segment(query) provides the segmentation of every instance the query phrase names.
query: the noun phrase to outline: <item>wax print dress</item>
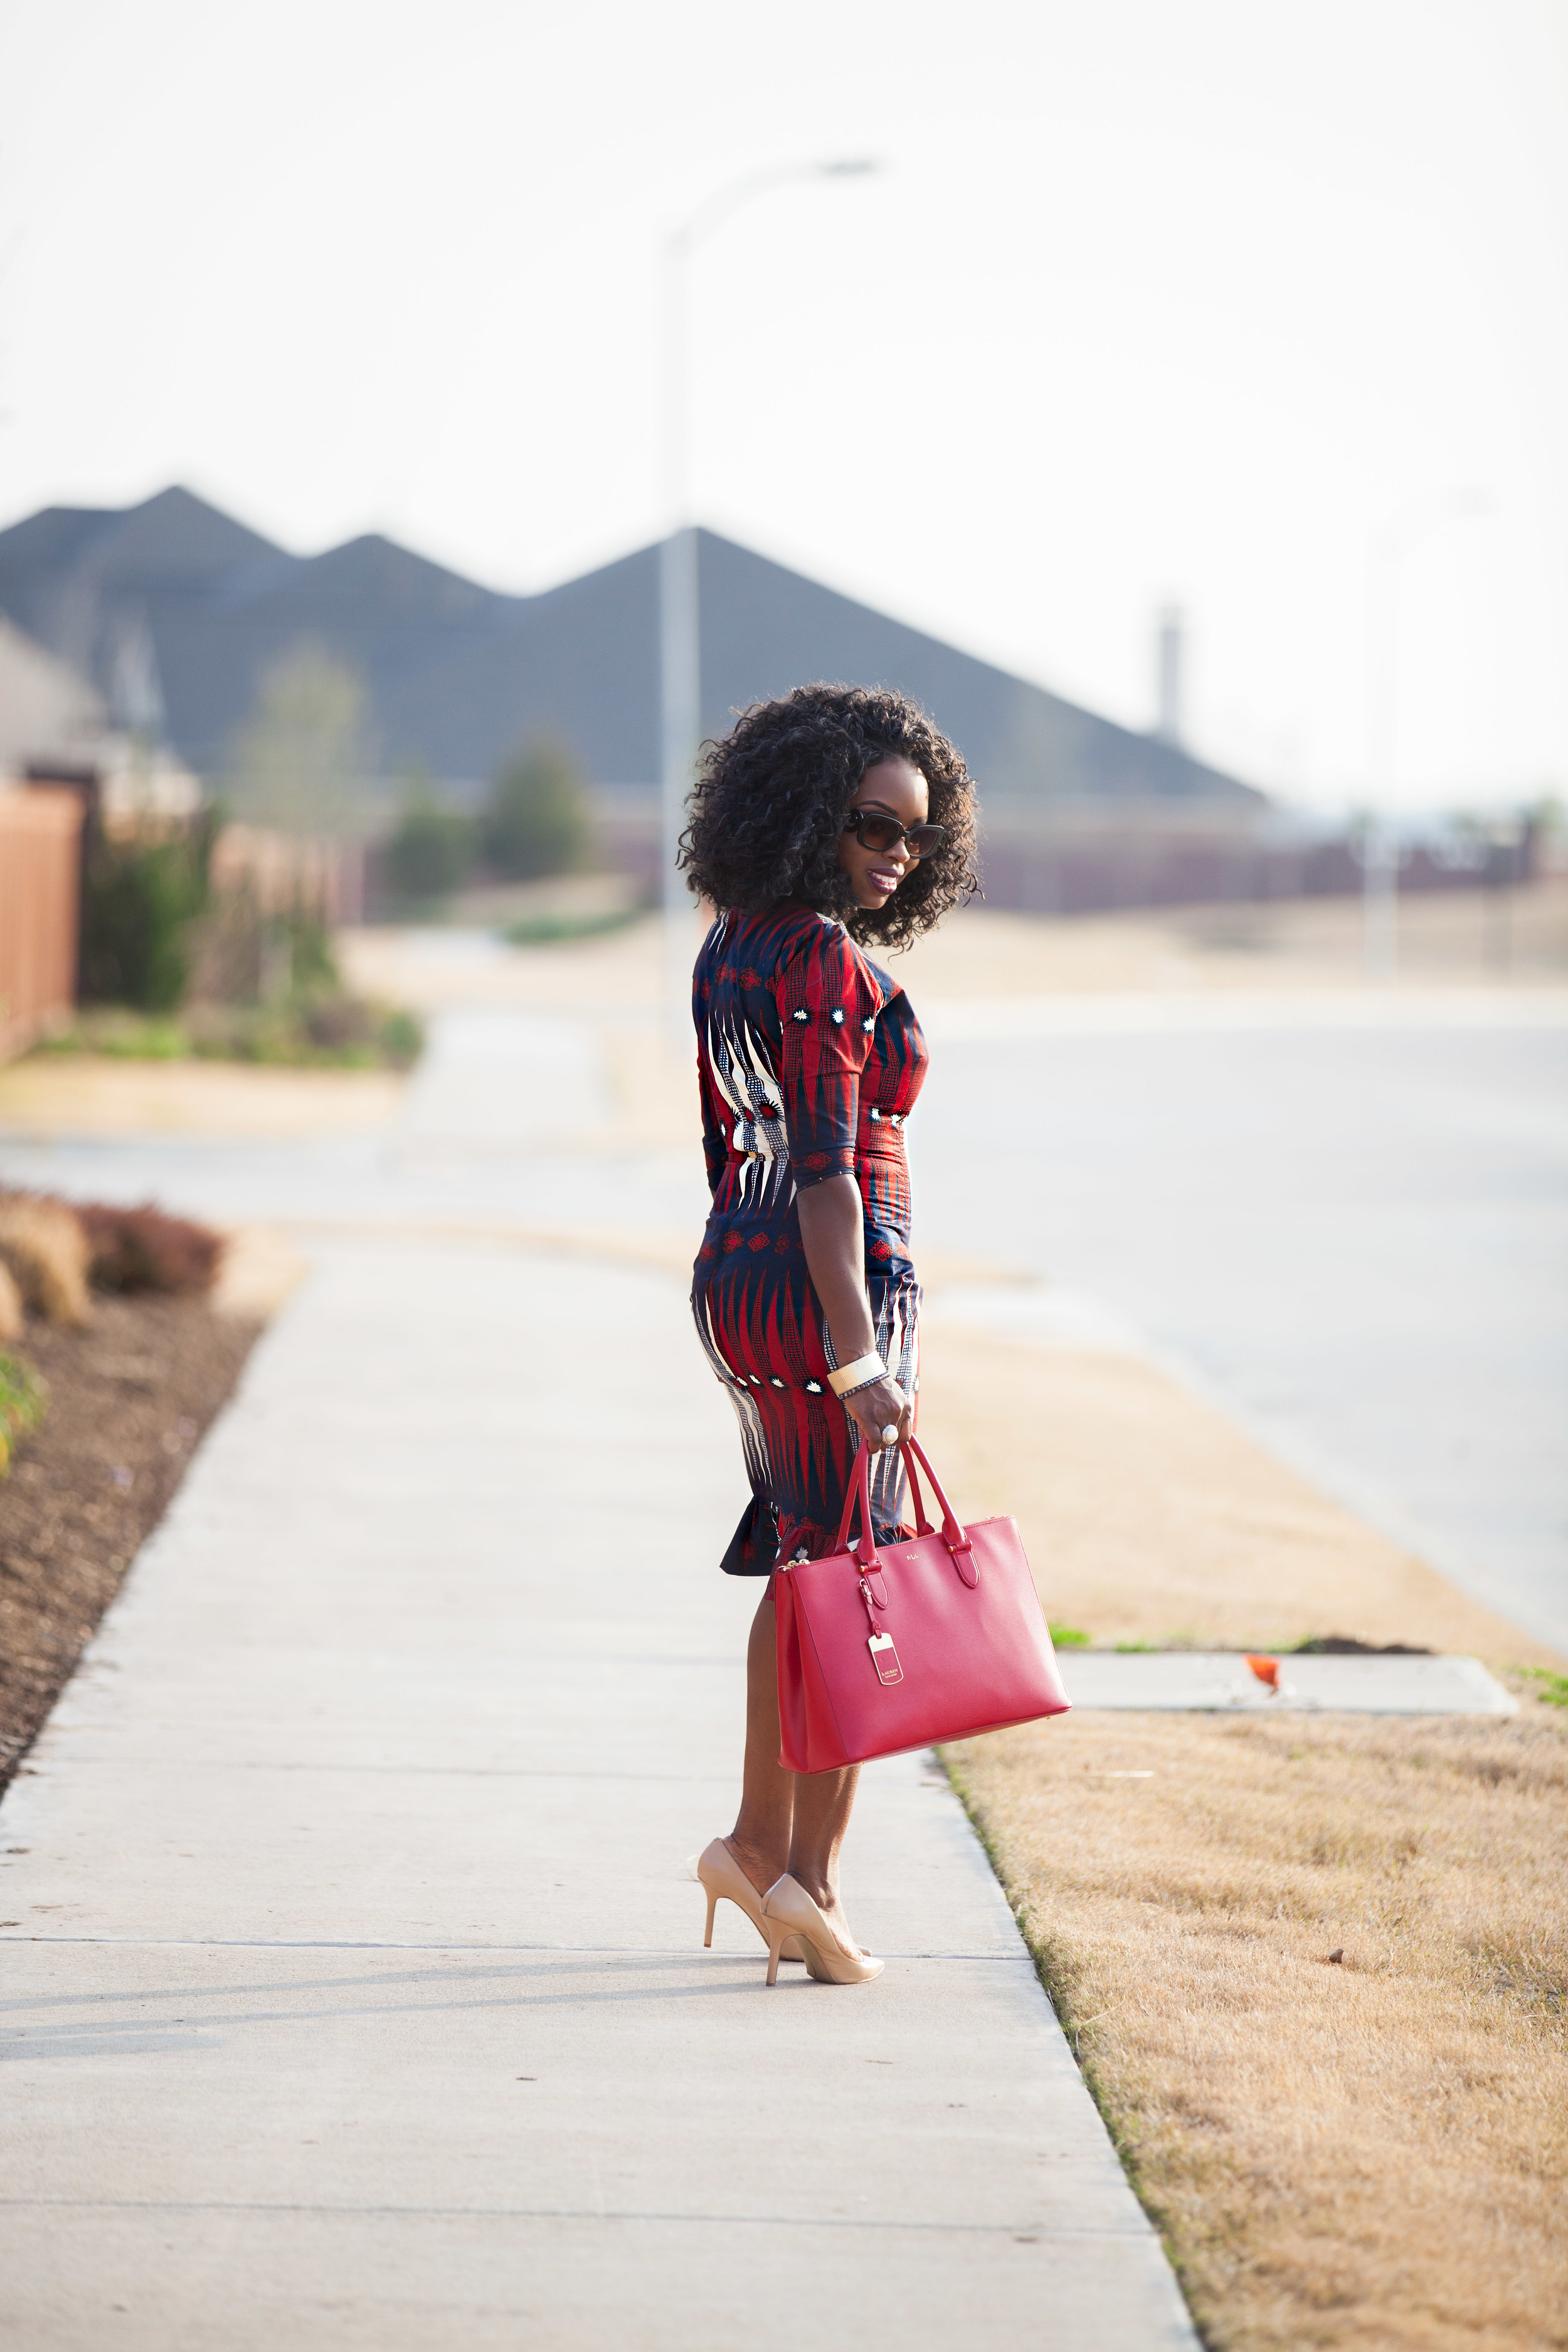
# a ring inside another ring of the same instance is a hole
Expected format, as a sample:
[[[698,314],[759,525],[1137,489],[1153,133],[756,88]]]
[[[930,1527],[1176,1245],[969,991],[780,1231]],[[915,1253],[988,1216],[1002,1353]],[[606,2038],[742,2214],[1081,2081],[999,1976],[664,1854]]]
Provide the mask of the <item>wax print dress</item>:
[[[924,1078],[927,1055],[921,1031],[901,987],[864,955],[837,921],[786,905],[759,916],[723,915],[707,936],[695,967],[693,1004],[707,1171],[713,1202],[694,1270],[692,1306],[701,1343],[737,1413],[752,1496],[721,1564],[729,1574],[767,1574],[778,1559],[818,1558],[832,1549],[858,1439],[851,1416],[826,1384],[837,1357],[807,1271],[796,1202],[799,1191],[842,1172],[855,1176],[863,1203],[867,1285],[879,1352],[909,1396],[917,1392],[919,1286],[910,1255],[910,1203],[903,1129]],[[903,1521],[901,1457],[891,1449],[876,1462],[872,1510],[878,1538],[893,1540]]]

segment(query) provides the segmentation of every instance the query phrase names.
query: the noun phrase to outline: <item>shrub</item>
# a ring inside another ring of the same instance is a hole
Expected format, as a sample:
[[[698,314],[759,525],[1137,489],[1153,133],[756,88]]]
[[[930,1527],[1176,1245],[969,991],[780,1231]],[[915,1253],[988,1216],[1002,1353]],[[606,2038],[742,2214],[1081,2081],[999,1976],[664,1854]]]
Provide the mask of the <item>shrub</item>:
[[[423,1024],[416,1014],[403,1008],[391,1008],[380,1013],[378,1043],[383,1057],[395,1068],[410,1068],[423,1051],[425,1038]]]
[[[307,1038],[313,1046],[331,1053],[357,1047],[373,1047],[378,1021],[374,1009],[363,1000],[342,992],[310,1001],[300,1007],[300,1020]]]
[[[165,1214],[150,1202],[135,1209],[88,1202],[76,1210],[90,1250],[90,1279],[96,1288],[115,1293],[205,1294],[213,1286],[225,1244],[222,1235],[195,1222]]]
[[[14,1441],[39,1424],[47,1410],[47,1390],[40,1379],[20,1359],[0,1352],[0,1477],[8,1476]]]
[[[181,830],[152,829],[123,838],[110,838],[91,820],[83,848],[79,985],[83,1003],[121,1003],[149,1012],[168,1012],[184,997],[194,957],[195,926],[207,902],[212,826],[205,817]]]
[[[289,992],[296,996],[335,995],[342,993],[342,982],[334,954],[330,926],[321,909],[302,898],[278,921],[288,955]]]
[[[383,1062],[407,1068],[416,1060],[424,1045],[424,1029],[416,1015],[343,993],[312,1002],[302,1009],[301,1018],[307,1038],[321,1055],[343,1058],[356,1050],[365,1066]]]
[[[575,763],[561,745],[536,738],[510,758],[495,780],[480,833],[485,861],[500,875],[510,879],[538,878],[580,869],[589,862],[594,830],[584,780]]]
[[[416,900],[440,898],[457,887],[471,871],[477,849],[474,824],[468,817],[439,807],[426,782],[414,784],[405,799],[399,824],[386,845],[385,866],[394,888],[403,897]]]
[[[131,1209],[102,1203],[74,1204],[47,1194],[0,1193],[0,1261],[27,1307],[55,1322],[83,1323],[89,1313],[89,1286],[117,1293],[205,1294],[213,1286],[225,1244],[223,1235],[193,1221],[167,1215],[151,1203]]]
[[[0,1259],[5,1264],[26,1307],[54,1323],[82,1324],[90,1313],[88,1286],[89,1247],[81,1222],[68,1204],[50,1197],[20,1192],[0,1193]]]
[[[188,1051],[197,1058],[285,1066],[371,1069],[387,1066],[401,1069],[410,1067],[423,1049],[424,1031],[416,1016],[343,994],[265,1007],[193,1007],[184,1024]]]
[[[195,939],[190,994],[195,1002],[247,1006],[287,997],[342,989],[329,925],[320,895],[297,877],[290,904],[264,904],[254,872],[240,870],[214,890]]]

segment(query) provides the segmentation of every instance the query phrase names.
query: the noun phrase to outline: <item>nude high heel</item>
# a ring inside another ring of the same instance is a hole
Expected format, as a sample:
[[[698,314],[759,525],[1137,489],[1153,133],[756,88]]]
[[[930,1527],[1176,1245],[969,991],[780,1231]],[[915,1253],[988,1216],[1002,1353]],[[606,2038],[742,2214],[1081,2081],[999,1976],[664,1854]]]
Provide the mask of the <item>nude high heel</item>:
[[[766,1981],[770,1987],[776,1983],[777,1966],[785,1940],[793,1935],[802,1948],[809,1974],[819,1981],[847,1984],[872,1979],[883,1971],[882,1960],[847,1950],[811,1895],[786,1872],[769,1891],[761,1907],[769,1946],[769,1965]]]
[[[699,1857],[696,1865],[698,1878],[707,1895],[707,1917],[703,1948],[710,1948],[717,1905],[721,1898],[729,1900],[744,1912],[772,1952],[773,1939],[770,1927],[763,1916],[763,1901],[721,1838],[715,1838]],[[805,1957],[791,1933],[779,1956],[787,1960],[800,1960]]]

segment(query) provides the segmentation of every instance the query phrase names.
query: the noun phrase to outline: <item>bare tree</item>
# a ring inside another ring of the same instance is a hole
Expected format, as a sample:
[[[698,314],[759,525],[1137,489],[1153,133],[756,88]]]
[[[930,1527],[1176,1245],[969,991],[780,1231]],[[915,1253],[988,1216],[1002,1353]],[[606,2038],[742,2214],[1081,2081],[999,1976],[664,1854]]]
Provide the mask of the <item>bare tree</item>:
[[[233,814],[242,822],[301,837],[340,837],[354,829],[365,760],[366,694],[357,673],[319,646],[302,643],[263,674],[250,715],[233,738],[226,774]]]

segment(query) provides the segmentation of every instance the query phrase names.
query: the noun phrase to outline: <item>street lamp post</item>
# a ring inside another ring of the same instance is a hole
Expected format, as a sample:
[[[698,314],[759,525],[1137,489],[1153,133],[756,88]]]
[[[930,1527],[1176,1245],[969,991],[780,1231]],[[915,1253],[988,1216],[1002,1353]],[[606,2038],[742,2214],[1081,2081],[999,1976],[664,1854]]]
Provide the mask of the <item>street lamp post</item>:
[[[1398,841],[1391,807],[1397,748],[1398,623],[1405,560],[1424,539],[1454,519],[1487,512],[1489,502],[1483,491],[1457,488],[1410,502],[1373,538],[1369,556],[1366,702],[1366,751],[1371,796],[1363,849],[1363,956],[1364,975],[1368,980],[1392,981],[1398,966]]]
[[[661,854],[667,1010],[671,1019],[684,1025],[689,959],[688,896],[676,863],[700,725],[700,594],[697,530],[689,518],[688,264],[700,247],[739,209],[764,194],[807,180],[861,177],[879,168],[871,159],[845,159],[818,163],[785,164],[742,175],[717,191],[667,238],[663,248],[661,457],[667,530],[659,549],[658,583],[660,682]]]

